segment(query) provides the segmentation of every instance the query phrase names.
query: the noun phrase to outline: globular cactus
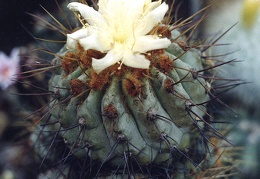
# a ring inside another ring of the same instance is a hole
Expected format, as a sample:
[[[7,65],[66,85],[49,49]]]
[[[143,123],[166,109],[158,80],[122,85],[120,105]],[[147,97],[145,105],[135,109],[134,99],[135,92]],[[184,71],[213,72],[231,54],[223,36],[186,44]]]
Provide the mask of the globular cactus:
[[[49,83],[49,91],[53,91],[54,95],[50,98],[49,110],[37,132],[31,138],[36,141],[35,150],[46,161],[63,164],[71,157],[75,160],[82,162],[87,169],[84,176],[93,177],[99,177],[104,176],[114,178],[118,175],[135,177],[139,176],[154,178],[188,177],[193,175],[196,169],[200,170],[199,164],[205,158],[208,146],[210,132],[219,137],[223,137],[206,121],[205,116],[210,117],[207,111],[207,104],[210,100],[210,87],[208,81],[214,79],[206,76],[205,72],[212,68],[203,69],[206,64],[200,50],[189,46],[185,44],[185,37],[178,30],[178,25],[166,25],[161,23],[168,7],[165,3],[146,1],[127,1],[121,0],[116,3],[112,0],[106,1],[99,0],[99,11],[96,11],[88,6],[80,3],[70,3],[68,7],[76,14],[84,28],[67,35],[67,44],[60,51],[53,60],[53,73]],[[59,153],[60,148],[56,148],[58,142],[68,151],[60,155],[60,162],[55,153]],[[133,9],[138,10],[133,13]]]

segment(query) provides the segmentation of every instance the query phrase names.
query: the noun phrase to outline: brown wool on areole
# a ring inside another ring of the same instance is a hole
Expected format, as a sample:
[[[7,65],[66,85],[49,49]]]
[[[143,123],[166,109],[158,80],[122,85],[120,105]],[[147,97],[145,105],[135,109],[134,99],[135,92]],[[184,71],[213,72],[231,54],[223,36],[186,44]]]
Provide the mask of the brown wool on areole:
[[[160,55],[159,60],[159,68],[165,72],[169,73],[173,68],[174,64],[173,60],[171,60],[169,56],[165,54],[161,54],[163,55]]]
[[[80,63],[81,63],[84,67],[91,68],[92,58],[89,54],[90,50],[86,50],[88,51],[82,51],[82,52],[79,58]]]
[[[70,74],[71,73],[78,67],[77,56],[74,52],[68,52],[64,57],[61,62],[62,63],[62,67],[67,74]]]
[[[116,119],[118,116],[118,112],[116,108],[115,108],[113,104],[110,103],[110,104],[104,107],[103,110],[104,115],[107,119],[112,120]]]
[[[83,48],[78,49],[80,50],[80,54],[81,54],[79,59],[82,64],[83,65],[88,68],[91,68],[92,62],[92,58],[99,59],[103,58],[105,55],[105,54],[95,50],[83,50]]]
[[[137,80],[139,79],[131,75],[129,75],[124,79],[123,84],[123,86],[130,96],[134,97],[140,94],[141,94],[142,90],[143,83],[141,82],[143,81]]]
[[[104,69],[104,72],[103,70],[101,74],[97,74],[97,73],[93,71],[91,75],[90,82],[89,81],[89,86],[91,89],[100,90],[104,87],[104,85],[108,84],[110,82],[109,75],[110,74],[107,70],[109,69],[106,69],[106,72]]]
[[[181,40],[180,40],[176,42],[182,49],[182,50],[187,51],[189,49],[187,43],[185,41]]]
[[[125,79],[123,83],[123,88],[127,91],[130,96],[134,97],[141,94],[142,86],[143,84],[141,80],[139,80],[149,76],[149,69],[141,69],[128,67],[123,64],[119,70],[120,63],[117,63],[107,68],[98,74],[94,70],[87,75],[90,75],[89,80],[87,84],[79,80],[72,80],[70,83],[72,92],[77,95],[84,91],[84,86],[88,86],[89,89],[100,90],[106,85],[110,84],[112,77],[115,76],[122,77],[120,78]],[[76,68],[80,66],[83,70],[92,69],[92,58],[99,59],[103,58],[106,54],[95,50],[85,50],[78,44],[76,51],[67,53],[62,60],[62,66],[65,72],[68,74],[72,73]],[[164,49],[159,49],[157,50],[149,51],[145,56],[151,63],[150,68],[155,67],[162,72],[167,74],[172,70],[174,65],[174,61],[166,54]],[[165,27],[161,28],[157,27],[161,30],[165,30]],[[126,77],[125,74],[129,74]]]
[[[168,26],[164,26],[160,25],[156,27],[155,27],[151,34],[156,34],[163,38],[165,37],[169,39],[171,38],[171,32]]]
[[[103,111],[103,115],[105,118],[106,119],[102,122],[106,125],[106,124],[110,126],[109,127],[110,132],[114,138],[117,138],[117,133],[119,133],[118,128],[116,124],[118,121],[116,120],[119,120],[118,116],[118,112],[115,106],[111,103],[109,104],[105,106],[104,105]]]
[[[151,66],[153,66],[157,68],[162,72],[164,73],[168,73],[172,70],[174,66],[174,62],[169,56],[165,54],[165,50],[164,49],[160,49],[158,50],[154,50],[149,52],[147,56],[146,54],[146,58],[150,60],[151,62]]]
[[[167,78],[164,82],[164,89],[169,93],[173,93],[174,91],[174,82],[172,80],[168,78],[168,80]]]
[[[72,94],[78,95],[82,93],[84,89],[84,88],[86,85],[84,82],[78,79],[74,79],[70,81],[70,86]]]

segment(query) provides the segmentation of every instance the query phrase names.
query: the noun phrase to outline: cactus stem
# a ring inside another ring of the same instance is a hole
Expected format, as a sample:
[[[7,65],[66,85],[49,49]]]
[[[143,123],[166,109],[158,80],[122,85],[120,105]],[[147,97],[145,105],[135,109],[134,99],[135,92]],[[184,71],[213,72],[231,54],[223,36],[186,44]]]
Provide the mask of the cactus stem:
[[[203,159],[207,160],[206,154],[211,154],[211,146],[216,147],[215,142],[212,142],[212,136],[228,142],[224,135],[216,128],[212,113],[208,109],[208,103],[216,102],[223,104],[219,98],[222,94],[213,94],[213,89],[228,87],[232,88],[239,84],[224,84],[216,88],[212,82],[216,80],[229,83],[233,80],[219,78],[211,74],[213,70],[220,66],[235,62],[235,60],[220,63],[212,56],[208,56],[203,53],[216,44],[218,39],[209,45],[204,45],[200,42],[193,45],[190,41],[195,29],[204,17],[195,23],[190,22],[193,17],[173,25],[156,25],[148,35],[160,38],[168,38],[172,43],[169,48],[140,52],[150,63],[149,69],[139,69],[126,66],[121,60],[97,73],[92,66],[93,59],[103,59],[107,53],[90,49],[86,50],[78,43],[73,51],[63,48],[56,56],[52,63],[45,66],[41,69],[29,71],[23,74],[30,76],[35,73],[43,73],[53,69],[53,74],[49,82],[49,89],[50,101],[46,108],[48,112],[42,116],[37,142],[45,145],[39,150],[44,150],[42,157],[41,166],[49,161],[57,167],[67,165],[82,178],[91,177],[99,178],[104,176],[115,178],[120,175],[124,178],[134,178],[140,175],[149,178],[163,177],[172,178],[179,174],[183,177],[192,175],[195,169],[203,170],[201,166]],[[62,153],[56,149],[56,145],[63,146]],[[86,21],[80,16],[80,21],[86,27]],[[189,37],[182,36],[191,30]],[[184,32],[178,32],[178,28],[183,28]],[[205,11],[206,7],[195,15]],[[151,3],[157,3],[162,1],[151,1]],[[44,136],[49,139],[43,140]]]

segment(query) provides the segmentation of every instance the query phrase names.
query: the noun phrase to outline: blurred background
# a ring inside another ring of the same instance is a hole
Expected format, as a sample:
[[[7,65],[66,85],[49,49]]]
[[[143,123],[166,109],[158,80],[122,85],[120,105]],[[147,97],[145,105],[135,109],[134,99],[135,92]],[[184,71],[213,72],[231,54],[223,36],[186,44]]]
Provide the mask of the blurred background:
[[[8,54],[9,54],[14,47],[23,46],[33,41],[32,32],[33,34],[33,28],[35,25],[35,20],[32,19],[34,18],[27,13],[37,14],[41,13],[43,14],[44,12],[40,4],[51,12],[57,10],[57,7],[55,1],[33,0],[25,0],[21,1],[17,0],[10,0],[8,1],[4,0],[0,0],[0,23],[1,21],[0,33],[1,41],[0,46],[0,50]],[[61,0],[56,1],[61,3]]]

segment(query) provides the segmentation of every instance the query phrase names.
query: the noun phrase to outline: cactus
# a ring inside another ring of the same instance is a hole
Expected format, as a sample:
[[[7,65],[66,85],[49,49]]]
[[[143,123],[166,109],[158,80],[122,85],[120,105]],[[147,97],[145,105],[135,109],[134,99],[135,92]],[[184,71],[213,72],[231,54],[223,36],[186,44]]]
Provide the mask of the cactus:
[[[99,16],[104,9],[96,11],[88,6],[80,3],[70,3],[68,7],[76,14],[84,28],[67,35],[67,44],[56,55],[52,62],[53,68],[53,73],[49,82],[49,91],[53,92],[48,106],[49,112],[43,116],[42,123],[31,137],[35,144],[35,151],[42,159],[42,166],[46,163],[59,164],[67,177],[78,175],[74,169],[84,171],[79,176],[116,178],[119,174],[122,177],[166,178],[177,177],[183,178],[190,177],[203,168],[199,164],[204,160],[209,149],[210,135],[225,139],[207,120],[212,117],[207,113],[207,103],[211,100],[210,83],[213,78],[209,74],[214,65],[209,66],[198,47],[187,46],[185,37],[178,29],[181,25],[167,25],[160,22],[168,9],[166,3],[148,1],[142,5],[142,9],[147,8],[151,13],[147,12],[140,20],[151,22],[145,15],[154,18],[153,13],[157,11],[156,22],[142,37],[135,36],[131,39],[130,35],[126,37],[122,36],[127,29],[116,31],[113,38],[121,42],[123,38],[127,38],[122,44],[112,46],[101,38],[109,39],[112,32],[97,38],[91,28],[101,25],[85,17],[88,11]],[[99,0],[99,9],[107,3],[113,1],[105,1]],[[134,44],[129,48],[128,42],[134,39]],[[80,164],[75,167],[69,159]],[[71,172],[64,166],[70,163]],[[132,6],[131,2],[120,0],[120,1]],[[143,43],[138,41],[143,38]],[[101,40],[99,42],[89,40]],[[136,28],[133,32],[140,30]]]

